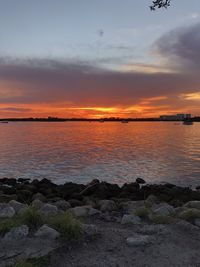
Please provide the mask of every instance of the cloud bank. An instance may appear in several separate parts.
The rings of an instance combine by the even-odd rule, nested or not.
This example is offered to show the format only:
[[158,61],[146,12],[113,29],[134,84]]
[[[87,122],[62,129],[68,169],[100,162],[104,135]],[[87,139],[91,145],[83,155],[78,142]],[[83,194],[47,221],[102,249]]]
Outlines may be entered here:
[[[0,116],[7,116],[14,115],[18,116],[35,115],[57,115],[66,117],[73,116],[100,116],[109,115],[132,116],[151,116],[165,112],[171,113],[176,112],[192,112],[196,114],[200,113],[199,103],[200,81],[200,23],[184,28],[179,28],[166,34],[154,43],[154,51],[156,51],[157,58],[161,59],[162,66],[156,68],[156,71],[151,71],[153,63],[148,66],[140,64],[139,69],[119,70],[109,70],[102,67],[97,63],[93,64],[63,60],[39,59],[24,59],[0,58]],[[165,66],[169,71],[166,72],[162,71]]]

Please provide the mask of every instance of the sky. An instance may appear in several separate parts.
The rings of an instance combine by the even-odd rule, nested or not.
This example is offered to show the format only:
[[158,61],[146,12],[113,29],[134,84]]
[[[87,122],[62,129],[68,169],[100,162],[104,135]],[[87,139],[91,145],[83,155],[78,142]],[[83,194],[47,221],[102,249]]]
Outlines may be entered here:
[[152,12],[149,8],[151,0],[36,0],[0,0],[0,118],[17,117],[42,117],[55,116],[68,118],[77,117],[99,118],[104,117],[156,117],[163,114],[188,113],[200,116],[200,0],[173,0],[170,8]]

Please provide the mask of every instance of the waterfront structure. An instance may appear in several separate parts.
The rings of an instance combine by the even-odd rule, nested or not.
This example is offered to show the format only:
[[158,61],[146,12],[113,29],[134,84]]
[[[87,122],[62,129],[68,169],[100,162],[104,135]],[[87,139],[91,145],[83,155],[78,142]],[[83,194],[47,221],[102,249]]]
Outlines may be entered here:
[[191,119],[191,114],[177,114],[175,115],[162,115],[160,116],[160,120],[165,121],[181,121],[189,119]]

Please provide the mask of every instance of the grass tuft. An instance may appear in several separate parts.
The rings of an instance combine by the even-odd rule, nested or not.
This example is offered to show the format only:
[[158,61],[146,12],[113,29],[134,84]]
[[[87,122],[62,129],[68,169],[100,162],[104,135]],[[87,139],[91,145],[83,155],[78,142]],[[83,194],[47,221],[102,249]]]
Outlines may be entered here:
[[190,208],[186,210],[181,212],[179,215],[178,213],[178,217],[181,219],[189,221],[193,220],[198,219],[200,218],[200,210],[194,208]]
[[80,236],[82,228],[81,226],[81,222],[73,217],[71,214],[67,213],[62,213],[55,216],[51,217],[50,216],[46,222],[48,225],[56,230],[61,233],[61,236],[65,238],[69,238],[72,239],[77,238]]
[[147,207],[142,207],[135,209],[133,213],[135,213],[133,214],[142,218],[148,218],[149,214],[151,213],[151,209]]
[[153,223],[158,224],[170,224],[172,222],[173,218],[169,216],[163,215],[151,214],[151,219]]

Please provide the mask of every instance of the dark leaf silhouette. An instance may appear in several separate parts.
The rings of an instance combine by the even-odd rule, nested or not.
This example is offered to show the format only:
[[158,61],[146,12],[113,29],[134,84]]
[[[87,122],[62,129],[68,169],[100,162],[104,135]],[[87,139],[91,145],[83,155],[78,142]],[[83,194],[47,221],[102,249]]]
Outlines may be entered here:
[[153,11],[157,9],[164,8],[166,8],[170,6],[171,0],[154,0],[152,3],[152,5],[150,7],[151,10]]

